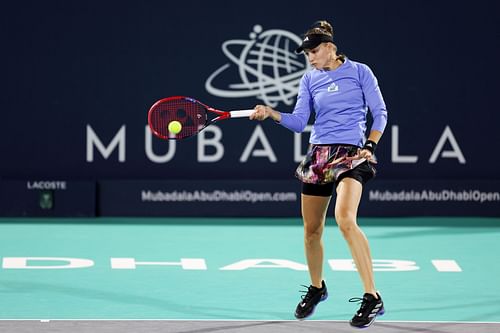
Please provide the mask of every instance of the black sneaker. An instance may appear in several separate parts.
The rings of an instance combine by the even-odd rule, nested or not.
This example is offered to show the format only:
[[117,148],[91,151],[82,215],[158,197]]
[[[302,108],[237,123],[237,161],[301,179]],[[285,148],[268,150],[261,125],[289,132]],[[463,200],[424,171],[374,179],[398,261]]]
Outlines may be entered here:
[[381,297],[377,292],[378,300],[371,294],[365,293],[362,298],[353,298],[349,299],[349,302],[357,302],[361,303],[361,307],[350,321],[350,325],[354,327],[361,328],[365,328],[370,326],[375,320],[377,316],[382,316],[385,312],[383,302]]
[[327,299],[328,295],[326,285],[324,281],[322,281],[322,288],[317,288],[311,285],[310,287],[304,286],[308,288],[307,292],[303,290],[306,294],[301,296],[302,300],[297,306],[295,312],[295,317],[298,319],[304,319],[308,317],[313,314],[315,308],[318,303]]

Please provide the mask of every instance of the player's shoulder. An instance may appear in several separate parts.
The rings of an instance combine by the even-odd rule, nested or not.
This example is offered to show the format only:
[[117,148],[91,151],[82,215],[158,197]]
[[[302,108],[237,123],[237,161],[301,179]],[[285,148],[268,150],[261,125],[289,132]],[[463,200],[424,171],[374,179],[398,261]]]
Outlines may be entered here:
[[366,64],[358,61],[354,61],[346,58],[346,62],[349,61],[350,65],[349,67],[351,68],[353,72],[357,73],[358,78],[363,81],[364,80],[370,80],[374,78],[375,78],[375,76],[371,68]]
[[345,63],[354,68],[361,71],[371,71],[370,67],[366,64],[359,61],[352,60],[348,58],[347,57]]
[[301,80],[304,82],[309,83],[307,82],[313,81],[316,76],[317,76],[318,72],[317,70],[313,68],[310,68],[306,70],[302,76]]

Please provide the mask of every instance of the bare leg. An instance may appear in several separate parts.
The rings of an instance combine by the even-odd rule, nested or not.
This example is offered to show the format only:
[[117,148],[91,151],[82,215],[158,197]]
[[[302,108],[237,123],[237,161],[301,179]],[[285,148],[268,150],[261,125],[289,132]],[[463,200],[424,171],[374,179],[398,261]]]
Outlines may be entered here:
[[335,217],[338,225],[349,247],[354,261],[363,284],[365,293],[373,294],[377,298],[373,274],[372,260],[368,241],[364,233],[359,227],[357,223],[357,212],[361,197],[362,191],[362,185],[357,180],[350,178],[345,178],[337,185],[337,196],[335,210]]
[[304,236],[305,252],[311,280],[311,284],[316,287],[322,288],[323,248],[322,235],[325,223],[327,209],[330,201],[331,197],[314,196],[302,194],[301,198],[302,204],[302,213],[304,224]]

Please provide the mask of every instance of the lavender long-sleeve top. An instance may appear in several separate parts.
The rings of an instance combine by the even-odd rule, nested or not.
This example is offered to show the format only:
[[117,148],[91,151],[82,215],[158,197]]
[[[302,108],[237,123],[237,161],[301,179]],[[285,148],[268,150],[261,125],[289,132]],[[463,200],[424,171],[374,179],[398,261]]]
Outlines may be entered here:
[[315,118],[309,142],[315,144],[350,144],[362,147],[365,141],[366,117],[369,109],[374,120],[371,129],[383,132],[387,123],[387,110],[376,78],[371,70],[367,65],[346,59],[344,63],[335,70],[319,70],[315,69],[308,72],[301,79],[296,105],[292,113],[281,113],[281,125],[295,132],[302,132],[306,126],[312,110],[315,114]]

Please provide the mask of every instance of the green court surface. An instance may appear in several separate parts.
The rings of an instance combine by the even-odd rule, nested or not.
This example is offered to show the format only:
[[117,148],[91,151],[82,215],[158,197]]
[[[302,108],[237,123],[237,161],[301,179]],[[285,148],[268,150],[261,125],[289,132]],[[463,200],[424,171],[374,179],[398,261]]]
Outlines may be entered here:
[[[303,251],[303,231],[300,219],[206,219],[157,218],[37,219],[1,218],[0,223],[0,255],[2,262],[0,273],[0,319],[132,319],[291,320],[302,289],[301,284],[310,284]],[[358,220],[371,243],[377,287],[385,300],[387,313],[379,321],[443,321],[500,322],[500,218],[427,218],[383,219],[365,218]],[[325,279],[329,288],[330,298],[319,305],[313,318],[317,320],[348,320],[359,306],[348,302],[348,298],[362,296],[361,284],[350,260],[350,253],[333,220],[329,219],[324,233],[325,253]]]

